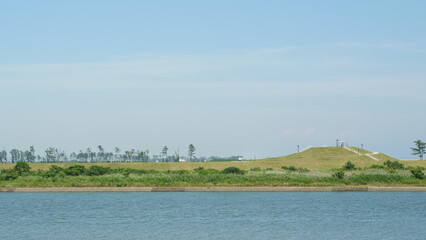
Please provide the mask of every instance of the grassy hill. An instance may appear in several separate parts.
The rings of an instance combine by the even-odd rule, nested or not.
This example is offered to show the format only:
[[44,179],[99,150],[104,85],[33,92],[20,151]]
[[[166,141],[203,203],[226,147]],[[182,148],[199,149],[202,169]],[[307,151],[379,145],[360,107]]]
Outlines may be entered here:
[[274,163],[278,163],[281,165],[292,165],[300,168],[304,168],[320,170],[333,169],[340,168],[345,162],[349,161],[353,162],[356,166],[363,167],[370,166],[374,164],[378,164],[378,162],[366,156],[358,155],[343,148],[337,147],[315,147],[302,152],[282,157],[266,159],[259,161]]
[[[340,168],[345,162],[350,161],[359,167],[367,167],[376,164],[383,164],[383,161],[378,162],[366,156],[358,155],[343,148],[337,147],[315,147],[302,152],[282,157],[264,159],[253,161],[237,161],[215,162],[199,162],[177,163],[173,162],[169,163],[146,163],[142,162],[126,163],[77,163],[87,167],[94,165],[99,165],[107,167],[116,168],[152,169],[159,170],[191,170],[200,167],[217,169],[221,170],[227,167],[234,166],[246,170],[257,167],[263,169],[269,168],[276,169],[281,169],[282,166],[294,166],[300,168],[306,168],[314,170],[324,170]],[[33,170],[47,170],[52,165],[57,165],[62,167],[66,167],[76,163],[35,163],[30,165]],[[409,166],[422,166],[426,167],[426,161],[403,161],[404,165]],[[384,154],[374,155],[382,160],[397,160]],[[12,168],[15,164],[0,164],[0,169]],[[366,153],[370,152],[362,150]]]

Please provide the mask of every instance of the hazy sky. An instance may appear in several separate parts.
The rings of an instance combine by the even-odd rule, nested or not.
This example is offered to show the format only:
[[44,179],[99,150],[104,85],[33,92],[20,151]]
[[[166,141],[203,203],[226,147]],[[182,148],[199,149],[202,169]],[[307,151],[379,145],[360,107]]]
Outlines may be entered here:
[[426,21],[426,1],[246,1],[72,1],[4,1],[0,8],[0,148],[27,148],[33,144],[40,154],[47,146],[58,147],[68,152],[103,145],[108,151],[117,146],[123,148],[149,149],[152,154],[159,154],[163,146],[167,145],[171,154],[178,148],[185,153],[190,142],[196,146],[198,155],[242,155],[247,158],[288,155],[301,147],[333,145],[337,138],[347,140],[350,144],[402,158],[412,158],[410,148],[415,139],[426,141]]

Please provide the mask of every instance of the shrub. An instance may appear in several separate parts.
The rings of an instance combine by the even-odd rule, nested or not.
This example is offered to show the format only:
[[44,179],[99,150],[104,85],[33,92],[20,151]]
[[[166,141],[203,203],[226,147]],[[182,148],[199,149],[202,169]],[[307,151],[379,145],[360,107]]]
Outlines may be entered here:
[[384,162],[384,164],[387,168],[392,169],[405,169],[404,165],[401,163],[397,161],[393,161],[387,160],[388,161]]
[[29,165],[28,164],[28,163],[21,161],[19,161],[19,163],[18,161],[14,167],[14,170],[20,175],[26,174],[29,173],[30,169]]
[[19,175],[15,172],[9,171],[11,172],[5,172],[1,174],[0,175],[0,181],[6,181],[13,180],[17,178],[18,178]]
[[72,176],[77,176],[84,175],[86,171],[85,167],[81,165],[73,165],[69,167],[64,169],[64,171],[67,175]]
[[267,171],[272,171],[274,169],[272,168],[266,168]]
[[44,172],[42,172],[42,176],[45,177],[49,178],[50,177],[55,177],[58,173],[62,172],[63,174],[64,169],[58,166],[54,165],[50,166],[49,170]]
[[64,170],[63,168],[55,165],[54,165],[50,166],[50,167],[48,171],[49,171],[53,172],[58,173]]
[[283,166],[282,168],[283,170],[292,171],[297,171],[298,169],[294,166]]
[[107,174],[111,172],[111,169],[108,167],[104,167],[96,165],[92,165],[88,170],[87,168],[86,174],[90,176],[96,176],[103,175]]
[[425,178],[425,174],[423,172],[421,168],[418,168],[410,170],[413,177],[419,179],[423,179]]
[[241,174],[241,175],[245,173],[244,171],[236,167],[230,167],[223,169],[221,172],[225,174]]
[[332,174],[333,179],[334,178],[343,179],[345,175],[345,172],[342,170],[340,170]]
[[344,170],[355,170],[356,168],[354,163],[353,165],[353,163],[349,161],[345,163],[343,167]]

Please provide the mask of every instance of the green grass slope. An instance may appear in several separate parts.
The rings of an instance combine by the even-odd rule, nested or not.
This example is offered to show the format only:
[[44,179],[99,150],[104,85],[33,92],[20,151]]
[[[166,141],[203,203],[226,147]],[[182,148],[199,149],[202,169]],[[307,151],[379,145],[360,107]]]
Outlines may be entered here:
[[321,170],[332,169],[340,168],[345,162],[349,161],[353,162],[356,166],[361,167],[366,167],[370,166],[374,164],[378,164],[380,163],[366,156],[358,155],[343,148],[339,147],[315,147],[302,152],[282,157],[266,159],[259,161],[272,162],[278,162],[282,165],[292,165],[298,167],[304,168]]
[[360,153],[361,154],[370,154],[373,153],[369,151],[361,148],[355,147],[348,147],[351,149]]
[[[380,153],[378,154],[372,155],[375,157],[381,161],[379,162],[386,161],[400,161],[397,159],[382,153]],[[401,161],[404,163],[407,161]]]

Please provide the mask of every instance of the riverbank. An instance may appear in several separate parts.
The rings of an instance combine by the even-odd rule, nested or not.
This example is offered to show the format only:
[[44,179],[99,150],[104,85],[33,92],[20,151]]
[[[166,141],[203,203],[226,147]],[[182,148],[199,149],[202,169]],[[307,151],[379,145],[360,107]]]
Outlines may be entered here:
[[0,188],[0,192],[19,192],[23,193],[28,192],[426,192],[426,187],[378,187],[370,186],[364,187],[350,186],[348,187],[91,187],[83,188],[85,187],[55,188]]
[[12,169],[0,171],[0,188],[7,189],[37,189],[63,189],[82,188],[83,190],[92,189],[96,192],[100,189],[112,189],[137,188],[141,191],[151,191],[173,189],[170,191],[196,191],[191,189],[221,189],[235,189],[235,191],[254,191],[251,189],[275,189],[284,188],[276,191],[292,191],[299,188],[307,189],[312,188],[320,188],[322,192],[343,189],[350,187],[350,191],[354,190],[367,191],[369,187],[426,187],[426,180],[422,168],[407,168],[398,162],[387,161],[382,165],[377,165],[362,169],[358,168],[351,162],[347,162],[341,169],[327,170],[312,170],[290,166],[283,166],[279,169],[265,169],[255,168],[245,171],[235,167],[226,168],[222,170],[198,168],[191,170],[169,170],[165,171],[122,168],[115,169],[94,165],[89,168],[79,165],[74,165],[64,168],[53,165],[47,170],[32,171],[26,163],[20,162]]

